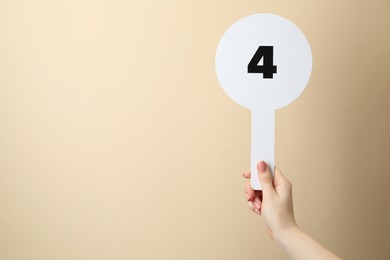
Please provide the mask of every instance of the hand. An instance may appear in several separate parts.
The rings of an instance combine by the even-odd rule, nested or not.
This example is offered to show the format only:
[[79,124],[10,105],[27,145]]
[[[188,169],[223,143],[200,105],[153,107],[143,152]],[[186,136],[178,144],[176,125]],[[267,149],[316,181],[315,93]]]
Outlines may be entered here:
[[[262,191],[255,191],[251,188],[250,183],[247,183],[245,190],[247,196],[249,207],[257,214],[262,216],[267,227],[271,238],[275,240],[280,247],[284,250],[291,259],[307,260],[316,259],[341,259],[335,255],[312,238],[299,229],[295,221],[293,209],[292,190],[292,186],[289,180],[281,173],[279,169],[275,167],[275,173],[273,178],[267,165],[264,161],[260,161],[257,166],[258,176],[263,189]],[[247,179],[251,177],[251,172],[248,171],[242,175]]]
[[[268,167],[264,161],[260,161],[257,165],[257,171],[263,190],[261,191],[254,191],[251,187],[249,181],[246,185],[245,191],[248,201],[249,208],[257,214],[262,216],[267,227],[271,238],[273,239],[288,229],[297,227],[294,216],[292,194],[292,186],[289,180],[281,173],[279,169],[275,167],[275,174],[273,178]],[[251,174],[250,169],[242,175],[247,179],[250,179]]]

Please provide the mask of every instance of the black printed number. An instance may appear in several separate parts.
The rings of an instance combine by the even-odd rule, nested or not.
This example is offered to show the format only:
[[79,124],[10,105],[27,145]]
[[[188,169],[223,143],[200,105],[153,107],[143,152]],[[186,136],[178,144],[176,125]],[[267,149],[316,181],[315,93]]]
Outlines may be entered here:
[[[259,46],[259,47],[254,55],[248,65],[248,73],[261,73],[263,74],[263,78],[273,78],[273,74],[277,74],[277,68],[278,67],[273,64],[273,46]],[[259,63],[263,58],[263,65],[259,65]]]

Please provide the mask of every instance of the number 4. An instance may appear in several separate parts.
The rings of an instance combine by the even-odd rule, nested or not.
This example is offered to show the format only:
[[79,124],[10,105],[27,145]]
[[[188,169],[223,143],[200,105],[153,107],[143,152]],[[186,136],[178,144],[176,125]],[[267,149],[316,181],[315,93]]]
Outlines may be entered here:
[[[277,74],[277,66],[273,65],[273,46],[259,46],[259,47],[254,55],[248,65],[248,73],[261,73],[263,74],[263,78],[273,78],[273,74]],[[263,58],[263,65],[259,65],[259,61]]]

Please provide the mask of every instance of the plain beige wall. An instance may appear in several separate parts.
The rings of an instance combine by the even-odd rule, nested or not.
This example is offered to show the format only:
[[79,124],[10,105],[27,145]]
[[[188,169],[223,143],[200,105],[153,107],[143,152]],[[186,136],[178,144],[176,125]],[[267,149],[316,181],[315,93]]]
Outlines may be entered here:
[[281,259],[287,258],[267,236],[261,220],[247,209],[241,173],[249,167],[250,149],[250,112],[230,100],[221,89],[215,76],[214,59],[217,44],[226,29],[238,19],[254,13],[269,12],[284,16],[299,26],[311,44],[314,60],[312,76],[308,86],[300,98],[276,113],[276,163],[293,182],[297,222],[304,230],[345,259],[390,259],[390,172],[388,167],[390,151],[390,1],[366,1],[137,1],[26,1],[0,1],[0,260],[157,259]]

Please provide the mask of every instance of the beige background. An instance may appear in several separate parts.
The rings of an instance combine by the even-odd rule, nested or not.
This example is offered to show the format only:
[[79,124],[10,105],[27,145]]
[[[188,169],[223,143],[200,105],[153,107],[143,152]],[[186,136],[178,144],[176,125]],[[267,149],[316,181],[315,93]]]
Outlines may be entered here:
[[238,19],[253,13],[268,12],[279,14],[295,22],[306,35],[311,45],[314,59],[313,73],[308,87],[299,99],[276,113],[276,163],[293,182],[297,221],[304,230],[345,259],[390,259],[390,177],[389,173],[390,137],[390,1],[378,1],[157,1],[8,1],[0,0],[0,260],[109,259],[281,259],[287,258],[267,236],[261,220],[247,209],[241,173],[250,166],[250,112],[236,104],[225,95],[217,82],[214,69],[214,57],[217,44],[226,29]]

